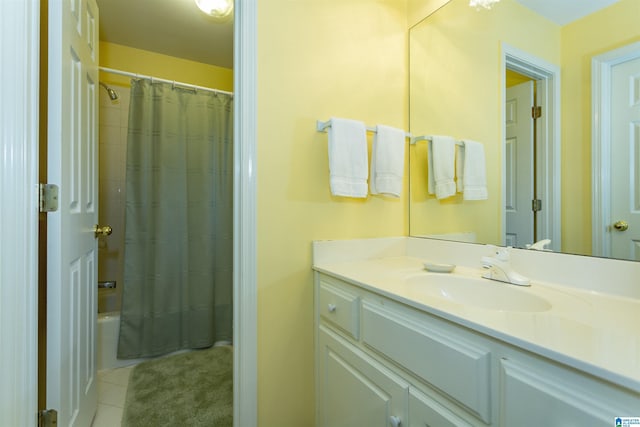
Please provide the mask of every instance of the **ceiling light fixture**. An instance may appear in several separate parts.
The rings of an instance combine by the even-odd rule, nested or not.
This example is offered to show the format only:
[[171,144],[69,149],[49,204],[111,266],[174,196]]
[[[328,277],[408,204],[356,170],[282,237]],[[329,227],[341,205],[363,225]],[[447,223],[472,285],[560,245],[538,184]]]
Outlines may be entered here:
[[478,11],[481,8],[490,9],[494,4],[499,2],[501,0],[470,0],[469,4],[471,7],[475,7]]
[[206,14],[212,17],[219,19],[223,19],[228,17],[232,14],[234,3],[233,5],[233,0],[194,0],[199,9]]

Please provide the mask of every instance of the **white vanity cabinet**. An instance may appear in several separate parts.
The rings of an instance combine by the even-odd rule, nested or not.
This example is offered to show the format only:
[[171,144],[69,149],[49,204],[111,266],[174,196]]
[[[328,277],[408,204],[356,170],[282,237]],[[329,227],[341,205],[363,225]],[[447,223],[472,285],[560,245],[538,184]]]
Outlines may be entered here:
[[317,427],[402,426],[421,427],[460,426],[611,426],[617,416],[640,416],[640,394],[540,356],[424,311],[395,301],[392,296],[383,296],[317,271],[315,277]]
[[451,335],[449,331],[426,326],[423,319],[407,316],[398,305],[327,275],[316,273],[316,357],[317,425],[329,427],[390,426],[486,426],[482,419],[489,420],[490,408],[490,355],[485,347],[467,339],[463,334]]

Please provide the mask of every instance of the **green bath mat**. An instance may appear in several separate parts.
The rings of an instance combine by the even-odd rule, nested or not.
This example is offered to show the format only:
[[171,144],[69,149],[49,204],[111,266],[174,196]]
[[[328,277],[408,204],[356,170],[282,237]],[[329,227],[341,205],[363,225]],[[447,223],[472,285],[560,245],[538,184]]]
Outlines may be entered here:
[[173,426],[190,426],[224,427],[233,425],[233,404],[232,397],[233,391],[232,366],[233,360],[232,347],[221,346],[203,350],[197,350],[141,363],[134,368],[129,380],[122,422],[122,427]]

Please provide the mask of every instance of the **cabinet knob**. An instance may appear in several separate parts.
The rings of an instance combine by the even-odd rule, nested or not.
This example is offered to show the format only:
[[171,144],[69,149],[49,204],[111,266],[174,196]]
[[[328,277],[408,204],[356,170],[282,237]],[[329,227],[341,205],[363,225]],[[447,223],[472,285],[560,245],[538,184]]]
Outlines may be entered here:
[[401,425],[401,420],[399,417],[395,416],[391,416],[390,419],[390,423],[392,427],[400,427]]
[[335,312],[337,308],[338,307],[334,304],[330,304],[332,303],[328,304],[328,311],[331,312]]

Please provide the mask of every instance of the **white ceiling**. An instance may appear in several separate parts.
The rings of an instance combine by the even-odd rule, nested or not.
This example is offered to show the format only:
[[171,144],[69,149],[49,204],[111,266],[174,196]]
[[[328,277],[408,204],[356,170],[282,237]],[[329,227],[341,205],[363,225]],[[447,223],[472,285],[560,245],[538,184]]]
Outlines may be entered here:
[[552,21],[560,25],[565,25],[617,2],[618,0],[515,0],[524,6],[534,11]]
[[192,0],[97,0],[100,16],[100,40],[119,44],[227,68],[233,68],[233,16],[225,23],[218,23],[201,12]]

